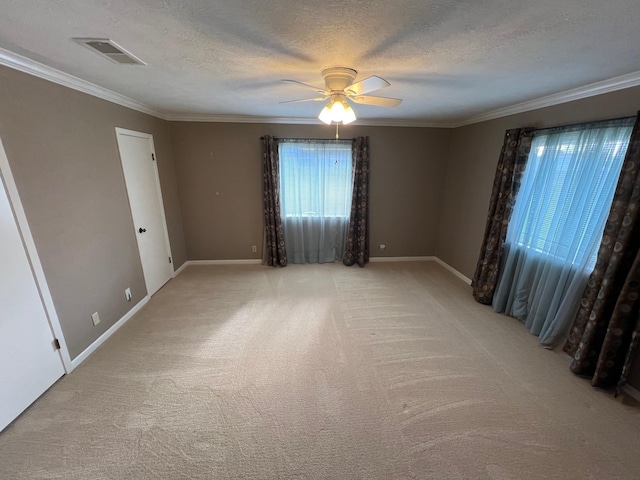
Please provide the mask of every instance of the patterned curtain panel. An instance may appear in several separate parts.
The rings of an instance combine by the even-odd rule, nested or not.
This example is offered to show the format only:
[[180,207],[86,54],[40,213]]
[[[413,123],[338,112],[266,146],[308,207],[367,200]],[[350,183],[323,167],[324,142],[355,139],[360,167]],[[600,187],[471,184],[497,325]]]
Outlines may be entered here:
[[533,128],[507,130],[504,142],[496,171],[483,241],[475,273],[472,280],[473,296],[478,302],[491,305],[498,280],[499,270],[503,253],[503,247],[509,222],[529,153],[532,139]]
[[279,176],[278,142],[273,136],[267,136],[262,137],[263,149],[263,203],[265,231],[265,243],[263,251],[263,264],[271,266],[287,266],[287,261],[281,213],[280,197]]
[[640,310],[640,112],[632,134],[605,228],[595,267],[588,281],[579,310],[568,337],[564,350],[573,357],[571,369],[574,374],[592,377],[592,385],[598,387],[609,387],[617,385],[616,395],[625,384],[633,358],[638,346],[640,334],[640,324],[638,317]]
[[343,262],[347,266],[351,266],[356,263],[362,268],[369,260],[369,220],[368,216],[369,206],[369,137],[357,137],[353,141],[354,186],[352,195],[351,210]]

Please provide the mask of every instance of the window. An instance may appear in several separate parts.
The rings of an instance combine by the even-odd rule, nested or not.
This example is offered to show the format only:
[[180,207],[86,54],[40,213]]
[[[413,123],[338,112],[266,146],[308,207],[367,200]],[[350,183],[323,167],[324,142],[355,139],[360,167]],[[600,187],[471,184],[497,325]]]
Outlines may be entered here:
[[564,340],[574,319],[590,274],[594,268],[606,221],[630,138],[634,118],[542,130],[535,132],[508,228],[500,277],[493,300],[494,309],[519,318],[532,333],[539,336],[539,343],[553,348]]
[[280,190],[281,209],[287,257],[291,263],[319,263],[341,261],[344,253],[351,208],[353,181],[352,141],[314,140],[303,140],[281,139],[279,143]]
[[299,217],[348,218],[350,213],[353,178],[351,141],[295,140],[280,140],[279,147],[280,177],[280,189],[282,214],[284,218]]
[[533,139],[530,153],[514,209],[507,237],[507,242],[573,264],[588,264],[592,270],[596,260],[597,251],[631,134],[633,123],[633,119],[627,121],[602,122],[602,126],[574,127],[561,130],[542,130]]

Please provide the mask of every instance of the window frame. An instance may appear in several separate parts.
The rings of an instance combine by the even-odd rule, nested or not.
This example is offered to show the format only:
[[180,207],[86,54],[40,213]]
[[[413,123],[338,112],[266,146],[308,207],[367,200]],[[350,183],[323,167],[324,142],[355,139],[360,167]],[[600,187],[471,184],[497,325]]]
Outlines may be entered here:
[[[281,215],[283,219],[301,218],[314,219],[346,219],[350,218],[353,183],[353,165],[352,140],[294,139],[278,139],[279,167],[280,171],[279,178],[281,205]],[[292,208],[287,201],[290,197],[287,192],[294,187],[300,187],[302,182],[307,182],[311,183],[311,188],[317,187],[317,191],[311,191],[306,197],[298,200],[309,202]],[[336,178],[325,172],[334,165],[343,167],[343,173],[338,180],[343,183],[327,184],[327,180],[336,182]],[[293,165],[288,162],[304,163],[301,169],[299,164],[295,173],[300,176],[307,175],[303,179],[297,178],[293,181],[288,178]],[[317,161],[324,163],[315,165],[320,170],[325,169],[323,176],[315,183],[311,182],[316,172],[312,162]],[[314,153],[306,156],[298,155],[293,158],[287,150],[296,148]],[[319,194],[323,202],[313,208],[313,202],[317,199],[311,200],[311,194]],[[336,189],[340,195],[338,201],[326,201],[330,198],[335,198]],[[332,147],[337,147],[337,156],[332,156]],[[299,197],[305,197],[305,191],[299,191]],[[320,145],[325,151],[318,154]],[[344,193],[339,192],[345,187]],[[327,158],[318,158],[323,155]]]

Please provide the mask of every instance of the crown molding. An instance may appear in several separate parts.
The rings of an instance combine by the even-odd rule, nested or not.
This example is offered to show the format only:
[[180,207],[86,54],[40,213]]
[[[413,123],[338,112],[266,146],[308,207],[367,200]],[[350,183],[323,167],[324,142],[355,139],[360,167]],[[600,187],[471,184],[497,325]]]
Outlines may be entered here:
[[529,101],[520,103],[503,108],[470,117],[453,124],[453,128],[469,125],[547,107],[595,96],[640,85],[640,71],[579,87]]
[[0,64],[8,67],[52,82],[93,96],[158,118],[165,119],[164,115],[158,111],[147,105],[112,91],[40,63],[2,48],[0,48]]
[[285,117],[270,117],[243,115],[219,115],[179,113],[167,113],[164,118],[169,121],[186,122],[201,122],[224,123],[263,123],[286,124],[320,124],[319,120],[311,118]]
[[[240,115],[220,115],[167,113],[163,118],[169,121],[186,122],[240,123],[282,124],[308,125],[326,125],[316,118],[286,117],[271,117]],[[450,128],[456,127],[451,123],[435,123],[417,120],[400,120],[388,119],[384,120],[368,119],[357,119],[353,126],[386,126],[409,127]]]

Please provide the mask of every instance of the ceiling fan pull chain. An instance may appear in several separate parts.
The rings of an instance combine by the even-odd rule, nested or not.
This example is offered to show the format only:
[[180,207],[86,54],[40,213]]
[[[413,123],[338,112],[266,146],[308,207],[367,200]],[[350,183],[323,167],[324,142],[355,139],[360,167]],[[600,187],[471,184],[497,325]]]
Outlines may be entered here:
[[337,141],[339,138],[339,123],[336,122],[336,137],[335,137]]

